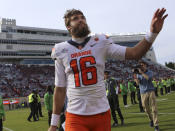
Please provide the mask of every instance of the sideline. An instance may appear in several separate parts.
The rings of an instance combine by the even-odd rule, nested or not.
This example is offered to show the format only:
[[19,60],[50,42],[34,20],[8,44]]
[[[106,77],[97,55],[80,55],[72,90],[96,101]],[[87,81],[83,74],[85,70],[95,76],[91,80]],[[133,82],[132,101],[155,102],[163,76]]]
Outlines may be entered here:
[[6,127],[2,127],[6,130],[9,131],[15,131]]
[[162,99],[156,99],[156,101],[167,101],[168,99],[169,98],[166,98]]
[[[169,115],[175,115],[175,113],[157,113],[159,114],[163,114],[164,116],[164,114]],[[141,113],[126,113],[129,114],[145,114],[145,112]]]

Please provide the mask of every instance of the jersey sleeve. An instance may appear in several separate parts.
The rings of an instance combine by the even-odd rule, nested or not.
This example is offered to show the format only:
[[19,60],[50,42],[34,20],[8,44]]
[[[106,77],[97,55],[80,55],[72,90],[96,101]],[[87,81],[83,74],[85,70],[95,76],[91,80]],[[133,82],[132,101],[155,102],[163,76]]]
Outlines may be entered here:
[[66,87],[66,78],[65,69],[60,59],[58,57],[56,61],[55,59],[55,86],[58,87]]
[[105,41],[106,41],[106,45],[107,51],[106,50],[107,56],[108,58],[112,58],[120,60],[124,60],[125,59],[126,47],[125,46],[121,46],[119,45],[114,43],[112,39],[107,37]]
[[55,86],[58,87],[66,87],[66,79],[65,68],[63,64],[63,62],[60,56],[61,54],[59,48],[58,44],[57,46],[56,44],[53,50],[52,48],[52,52],[51,56],[53,60],[54,58],[55,62]]

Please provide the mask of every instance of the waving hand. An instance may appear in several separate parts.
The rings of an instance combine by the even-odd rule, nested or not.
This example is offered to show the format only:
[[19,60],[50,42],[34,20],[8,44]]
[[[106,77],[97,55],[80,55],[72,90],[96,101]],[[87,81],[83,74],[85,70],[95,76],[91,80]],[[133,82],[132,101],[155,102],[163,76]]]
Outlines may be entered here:
[[168,14],[164,15],[164,14],[166,11],[166,9],[164,8],[160,9],[157,9],[156,12],[155,12],[153,17],[151,23],[150,31],[153,33],[159,33],[161,30],[163,26],[165,18],[169,15]]

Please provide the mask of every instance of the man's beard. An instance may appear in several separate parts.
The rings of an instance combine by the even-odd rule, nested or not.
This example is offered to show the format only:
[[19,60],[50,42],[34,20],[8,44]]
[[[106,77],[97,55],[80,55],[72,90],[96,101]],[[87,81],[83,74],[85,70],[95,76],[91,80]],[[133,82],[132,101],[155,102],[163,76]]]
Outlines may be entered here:
[[79,23],[81,24],[77,24],[76,26],[72,27],[71,34],[72,35],[77,38],[81,38],[87,36],[90,32],[90,30],[87,24],[83,23]]

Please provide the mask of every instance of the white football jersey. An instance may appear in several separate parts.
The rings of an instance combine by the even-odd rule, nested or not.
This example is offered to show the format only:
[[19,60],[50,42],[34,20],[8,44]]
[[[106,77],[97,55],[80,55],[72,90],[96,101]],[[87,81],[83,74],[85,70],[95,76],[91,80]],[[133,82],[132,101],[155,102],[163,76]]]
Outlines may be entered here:
[[67,87],[67,94],[68,100],[67,111],[74,114],[85,115],[92,115],[100,113],[105,112],[110,109],[106,95],[104,80],[104,74],[105,64],[106,58],[114,58],[122,60],[125,59],[125,55],[126,47],[115,44],[113,42],[111,39],[104,35],[96,35],[86,38],[85,42],[78,44],[71,40],[57,44],[55,46],[52,51],[52,58],[55,59],[55,87]]

